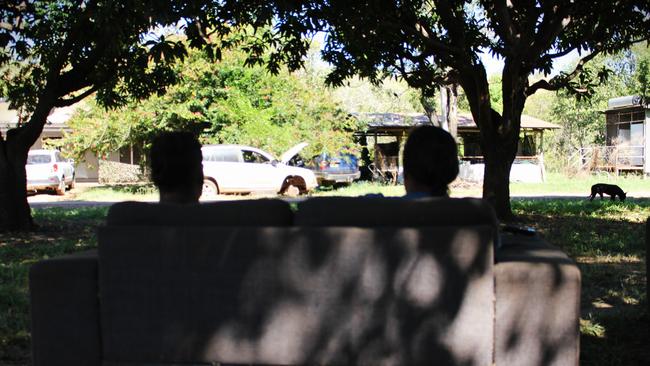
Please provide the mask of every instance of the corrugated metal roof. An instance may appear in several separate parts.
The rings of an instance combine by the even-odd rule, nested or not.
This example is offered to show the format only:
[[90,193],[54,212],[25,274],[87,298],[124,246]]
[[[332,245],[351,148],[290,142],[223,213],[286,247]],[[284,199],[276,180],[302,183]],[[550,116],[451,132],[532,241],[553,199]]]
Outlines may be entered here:
[[[66,123],[73,115],[78,105],[71,106],[53,109],[47,119],[47,123],[44,130],[68,130]],[[16,127],[18,120],[18,114],[16,110],[9,109],[9,103],[4,101],[0,103],[0,129],[5,130]]]
[[635,95],[631,95],[627,96],[624,96],[608,99],[608,110],[612,110],[617,109],[635,107],[642,107],[642,97]]
[[[353,115],[360,120],[368,122],[369,128],[410,128],[419,125],[431,124],[428,118],[425,114],[417,113],[406,114],[394,113],[359,113]],[[561,126],[527,115],[522,115],[521,120],[521,127],[527,129],[559,129]],[[462,130],[478,129],[471,115],[467,113],[462,113],[458,115],[458,128]]]

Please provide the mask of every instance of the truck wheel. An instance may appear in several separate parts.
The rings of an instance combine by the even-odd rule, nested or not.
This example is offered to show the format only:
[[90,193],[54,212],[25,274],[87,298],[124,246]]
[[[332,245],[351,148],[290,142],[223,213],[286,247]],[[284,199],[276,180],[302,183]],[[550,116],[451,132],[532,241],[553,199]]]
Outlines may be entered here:
[[307,192],[306,187],[304,180],[300,177],[293,176],[291,177],[287,177],[284,182],[280,191],[280,195],[281,194],[294,197]]
[[66,186],[65,182],[65,178],[66,177],[62,176],[60,181],[58,185],[55,189],[55,193],[60,196],[65,195]]
[[219,194],[218,184],[210,179],[204,179],[202,189],[202,196],[205,197],[213,197]]

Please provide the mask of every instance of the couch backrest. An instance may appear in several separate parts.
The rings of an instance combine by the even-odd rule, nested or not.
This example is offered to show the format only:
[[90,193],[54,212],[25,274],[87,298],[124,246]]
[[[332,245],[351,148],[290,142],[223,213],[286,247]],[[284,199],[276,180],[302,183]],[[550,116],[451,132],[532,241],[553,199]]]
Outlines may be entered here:
[[139,226],[143,225],[160,226],[230,226],[234,225],[241,226],[290,226],[293,221],[293,213],[288,203],[284,201],[275,199],[259,199],[255,200],[245,200],[223,201],[192,205],[184,205],[138,202],[129,201],[114,204],[110,207],[107,217],[107,226]]
[[493,208],[486,202],[480,199],[464,198],[433,198],[411,199],[388,197],[365,197],[319,197],[311,198],[299,203],[294,220],[296,226],[345,226],[368,227],[388,227],[454,226],[477,225],[493,225],[496,230],[497,220]]
[[301,227],[160,227],[106,226],[99,230],[99,274],[103,356],[114,365],[219,363],[258,364],[456,365],[465,364],[487,365],[492,363],[494,306],[492,226],[470,226],[460,227],[381,228]]

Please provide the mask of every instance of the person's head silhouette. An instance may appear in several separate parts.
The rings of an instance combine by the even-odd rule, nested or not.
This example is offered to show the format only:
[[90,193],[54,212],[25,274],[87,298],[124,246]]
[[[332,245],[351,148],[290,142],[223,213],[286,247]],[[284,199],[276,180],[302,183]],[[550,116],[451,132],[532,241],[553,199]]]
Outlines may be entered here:
[[160,194],[160,202],[173,203],[197,203],[201,194],[203,182],[202,159],[201,145],[193,134],[186,132],[164,132],[154,138],[150,154],[151,177]]
[[457,146],[452,136],[445,130],[432,126],[420,126],[413,129],[410,133],[404,148],[403,159],[404,185],[407,195],[418,194],[424,194],[434,196],[448,196],[448,185],[457,177],[459,170],[459,163],[457,153]]

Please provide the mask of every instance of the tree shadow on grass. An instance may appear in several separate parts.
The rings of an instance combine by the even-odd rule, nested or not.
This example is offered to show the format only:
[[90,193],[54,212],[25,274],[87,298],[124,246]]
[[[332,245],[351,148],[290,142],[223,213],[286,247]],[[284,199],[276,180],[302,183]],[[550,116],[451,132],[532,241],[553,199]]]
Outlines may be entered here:
[[555,200],[530,198],[514,200],[513,206],[526,225],[534,226],[545,239],[566,251],[577,262],[582,274],[581,309],[581,365],[620,365],[649,364],[650,354],[647,349],[648,322],[646,290],[647,282],[646,266],[645,221],[650,214],[650,198],[630,199],[623,202],[596,199],[592,202],[584,199],[564,198]]

